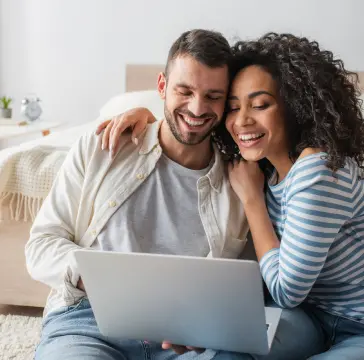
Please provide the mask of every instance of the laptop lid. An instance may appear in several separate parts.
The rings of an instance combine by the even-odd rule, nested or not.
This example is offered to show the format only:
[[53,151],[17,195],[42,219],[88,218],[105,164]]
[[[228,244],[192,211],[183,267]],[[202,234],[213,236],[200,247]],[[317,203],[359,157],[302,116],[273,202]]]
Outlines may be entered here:
[[254,261],[174,256],[149,254],[106,252],[91,250],[76,251],[76,259],[100,332],[109,337],[154,341],[159,342],[165,340],[177,344],[230,351],[264,354],[269,352],[265,314],[262,281],[258,263]]

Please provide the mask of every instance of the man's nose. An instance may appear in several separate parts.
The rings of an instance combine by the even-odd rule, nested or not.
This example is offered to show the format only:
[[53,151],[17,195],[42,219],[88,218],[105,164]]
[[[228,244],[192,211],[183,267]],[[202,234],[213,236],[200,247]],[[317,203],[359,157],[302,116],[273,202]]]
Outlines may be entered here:
[[190,100],[188,107],[188,110],[197,117],[201,116],[208,112],[207,109],[205,102],[200,97],[196,96]]

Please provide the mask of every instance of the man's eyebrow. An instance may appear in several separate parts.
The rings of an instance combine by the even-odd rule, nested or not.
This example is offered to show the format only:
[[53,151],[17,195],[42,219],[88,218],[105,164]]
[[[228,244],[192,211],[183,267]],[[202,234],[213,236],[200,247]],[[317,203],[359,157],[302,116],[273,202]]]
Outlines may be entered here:
[[[177,88],[184,88],[190,90],[196,90],[196,88],[190,85],[183,83],[178,83],[174,86]],[[212,93],[225,94],[226,92],[225,90],[221,89],[209,89],[208,88],[207,93]]]
[[176,87],[180,87],[188,89],[194,90],[195,88],[191,86],[184,83],[178,83],[174,86]]
[[229,97],[228,95],[228,100],[239,100],[239,98],[237,96],[231,95]]

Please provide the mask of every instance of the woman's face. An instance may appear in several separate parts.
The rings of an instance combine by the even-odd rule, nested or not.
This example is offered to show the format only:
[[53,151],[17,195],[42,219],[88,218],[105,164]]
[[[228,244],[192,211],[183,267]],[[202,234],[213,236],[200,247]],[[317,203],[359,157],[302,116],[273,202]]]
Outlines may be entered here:
[[275,82],[270,74],[263,67],[252,65],[241,70],[237,75],[233,81],[230,95],[228,99],[228,108],[229,110],[226,121],[226,127],[229,132],[238,146],[241,154],[244,159],[252,161],[256,161],[266,157],[272,162],[271,158],[276,158],[281,155],[287,157],[288,149],[283,116],[283,107],[278,94],[278,90]]

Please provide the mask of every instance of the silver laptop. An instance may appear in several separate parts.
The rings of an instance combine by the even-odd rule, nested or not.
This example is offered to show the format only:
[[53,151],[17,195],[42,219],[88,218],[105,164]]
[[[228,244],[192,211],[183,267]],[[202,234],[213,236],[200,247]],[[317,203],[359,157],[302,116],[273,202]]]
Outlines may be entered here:
[[106,252],[90,250],[81,250],[76,252],[76,260],[100,331],[103,335],[121,340],[121,338],[161,342],[165,340],[171,343],[213,349],[266,355],[270,349],[281,314],[281,309],[264,307],[263,290],[262,281],[258,264],[254,261],[172,256],[149,254]]

